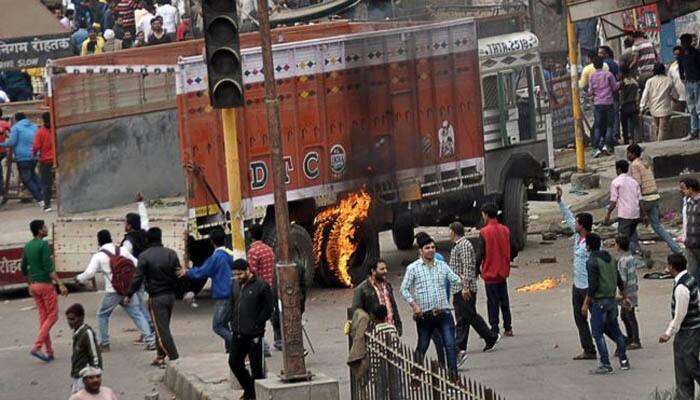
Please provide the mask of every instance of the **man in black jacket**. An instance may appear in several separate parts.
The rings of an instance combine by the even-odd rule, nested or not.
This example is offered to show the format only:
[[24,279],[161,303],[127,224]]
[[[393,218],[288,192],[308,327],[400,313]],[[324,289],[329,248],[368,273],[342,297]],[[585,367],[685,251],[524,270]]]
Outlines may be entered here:
[[[255,399],[254,379],[264,379],[265,375],[263,367],[263,339],[266,321],[272,316],[274,298],[270,287],[262,280],[257,278],[250,270],[247,261],[238,258],[233,264],[234,277],[239,287],[234,288],[232,299],[231,327],[233,334],[228,362],[231,369],[245,391],[242,399],[247,400]],[[252,378],[245,367],[245,356],[249,356]]]
[[386,262],[380,259],[370,265],[368,278],[358,285],[354,290],[352,305],[352,310],[353,314],[357,309],[362,309],[369,315],[373,315],[374,311],[381,305],[385,306],[387,310],[386,322],[395,327],[400,336],[402,333],[402,325],[397,304],[394,297],[392,285],[387,280],[388,270]]
[[163,246],[161,229],[153,227],[147,230],[147,237],[151,247],[142,252],[138,260],[138,265],[125,302],[128,303],[129,299],[135,294],[144,282],[146,290],[149,295],[149,307],[157,339],[157,357],[151,365],[163,367],[166,355],[172,362],[179,357],[170,329],[170,321],[175,301],[175,295],[177,276],[177,270],[182,267],[176,252]]

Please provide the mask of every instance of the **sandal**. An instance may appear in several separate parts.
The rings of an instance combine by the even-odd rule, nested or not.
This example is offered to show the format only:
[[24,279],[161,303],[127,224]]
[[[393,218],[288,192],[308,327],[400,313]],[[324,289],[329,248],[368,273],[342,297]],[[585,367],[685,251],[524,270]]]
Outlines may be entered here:
[[166,363],[165,359],[161,358],[156,358],[151,362],[151,366],[153,366],[158,367],[162,369],[166,368]]

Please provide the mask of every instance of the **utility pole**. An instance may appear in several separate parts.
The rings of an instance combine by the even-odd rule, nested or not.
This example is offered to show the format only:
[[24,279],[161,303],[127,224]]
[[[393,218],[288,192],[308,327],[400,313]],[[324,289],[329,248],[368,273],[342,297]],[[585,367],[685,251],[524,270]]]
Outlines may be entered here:
[[274,198],[275,221],[277,233],[278,253],[279,258],[276,266],[277,282],[277,290],[281,304],[281,319],[283,342],[283,363],[282,380],[288,382],[309,380],[310,376],[305,367],[301,318],[301,300],[299,278],[296,267],[289,255],[289,221],[286,190],[286,173],[283,159],[280,129],[280,113],[275,80],[268,6],[266,0],[257,0],[265,89],[265,101],[268,133],[270,137],[270,145]]
[[575,145],[576,151],[576,164],[577,170],[580,174],[585,171],[585,159],[583,133],[582,115],[581,108],[578,81],[578,47],[574,24],[571,19],[568,8],[566,11],[567,25],[568,48],[571,82],[572,107],[574,122]]

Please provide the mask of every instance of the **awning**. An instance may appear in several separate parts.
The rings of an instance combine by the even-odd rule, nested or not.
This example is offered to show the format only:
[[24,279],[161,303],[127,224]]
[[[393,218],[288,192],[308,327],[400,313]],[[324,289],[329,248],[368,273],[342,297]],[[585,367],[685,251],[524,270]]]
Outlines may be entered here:
[[44,67],[48,59],[54,59],[71,55],[70,32],[64,28],[52,13],[38,0],[2,0],[3,9],[0,15],[0,70],[7,70],[38,67]]

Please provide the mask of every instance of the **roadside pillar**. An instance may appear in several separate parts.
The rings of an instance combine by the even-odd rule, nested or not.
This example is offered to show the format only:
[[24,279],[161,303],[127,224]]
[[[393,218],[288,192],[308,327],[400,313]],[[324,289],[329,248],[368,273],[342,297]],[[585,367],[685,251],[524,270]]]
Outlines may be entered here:
[[236,117],[235,109],[231,108],[225,108],[221,110],[224,140],[229,206],[232,242],[232,248],[236,258],[245,258],[246,253],[244,235],[244,225],[242,213],[242,198],[240,176],[239,155],[238,151]]
[[576,164],[577,170],[580,174],[585,171],[585,160],[582,117],[578,81],[578,45],[576,37],[575,28],[567,9],[566,13],[567,23],[567,31],[569,59],[571,82],[572,108],[573,112],[576,156]]
[[268,6],[267,0],[257,0],[264,77],[266,95],[265,100],[268,133],[270,137],[270,148],[273,180],[275,220],[277,233],[278,253],[278,262],[276,266],[277,282],[277,290],[281,304],[281,325],[283,341],[283,370],[281,376],[282,380],[288,382],[309,380],[310,378],[305,366],[301,317],[299,282],[299,278],[296,267],[289,256],[289,220],[286,190],[286,173],[283,159],[280,129],[280,112],[275,80]]

